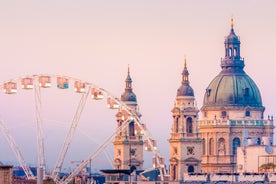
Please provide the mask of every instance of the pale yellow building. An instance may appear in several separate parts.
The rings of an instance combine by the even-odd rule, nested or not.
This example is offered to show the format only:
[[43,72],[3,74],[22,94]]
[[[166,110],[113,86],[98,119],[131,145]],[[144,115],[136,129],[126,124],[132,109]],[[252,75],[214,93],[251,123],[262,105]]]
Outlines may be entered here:
[[210,83],[206,89],[203,102],[201,109],[202,116],[201,120],[198,120],[198,110],[195,104],[195,99],[193,90],[189,84],[188,76],[189,74],[185,63],[183,74],[182,85],[178,88],[175,106],[172,111],[173,115],[173,122],[169,140],[170,148],[170,180],[182,180],[185,175],[192,172],[199,173],[199,172],[208,173],[234,173],[238,171],[237,165],[237,149],[242,146],[247,146],[249,140],[254,141],[254,145],[262,145],[262,140],[269,137],[273,145],[273,118],[264,119],[264,114],[265,108],[262,103],[261,93],[255,83],[244,70],[245,65],[244,60],[241,56],[240,45],[240,38],[235,34],[232,19],[230,33],[224,40],[225,53],[224,58],[220,60],[221,71]]
[[201,172],[201,159],[202,147],[201,149],[202,142],[199,136],[197,121],[198,119],[198,113],[199,111],[196,105],[194,93],[189,81],[189,73],[186,64],[186,60],[185,58],[184,70],[183,68],[181,86],[178,88],[177,93],[175,105],[172,111],[173,120],[169,142],[170,146],[170,180],[183,180],[183,173]]
[[[143,140],[143,136],[139,128],[135,124],[134,122],[130,122],[129,125],[116,135],[113,143],[114,147],[114,169],[135,169],[139,170],[143,169],[144,158],[143,157],[143,148],[144,144]],[[138,106],[136,96],[132,88],[132,80],[130,74],[129,67],[128,69],[128,73],[126,78],[125,83],[126,84],[124,93],[121,96],[121,100],[132,109],[136,113],[138,117],[141,117]],[[117,120],[117,127],[121,126],[124,120],[126,120],[128,115],[123,109],[119,109],[118,113],[116,114]]]

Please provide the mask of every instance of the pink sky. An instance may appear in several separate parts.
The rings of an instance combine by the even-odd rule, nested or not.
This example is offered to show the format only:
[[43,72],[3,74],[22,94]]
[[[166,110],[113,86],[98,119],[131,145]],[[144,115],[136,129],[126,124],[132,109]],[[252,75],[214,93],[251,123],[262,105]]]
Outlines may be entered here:
[[[266,108],[265,115],[275,115],[276,103],[276,89],[275,85],[276,73],[275,55],[276,31],[276,1],[272,0],[265,1],[249,0],[226,0],[196,1],[192,0],[166,1],[69,1],[65,0],[55,1],[12,1],[0,1],[0,4],[0,78],[2,82],[22,76],[41,73],[67,75],[93,83],[111,92],[118,97],[123,93],[128,63],[130,67],[134,90],[137,96],[143,120],[147,125],[153,136],[157,139],[160,150],[168,162],[168,141],[172,120],[171,113],[177,89],[180,85],[184,54],[186,55],[191,84],[195,92],[198,108],[202,106],[203,96],[206,88],[211,81],[220,71],[220,58],[224,56],[224,38],[230,32],[230,17],[234,16],[234,27],[236,34],[240,36],[241,42],[241,55],[245,60],[245,70],[257,84],[262,94],[263,104]],[[43,92],[43,102],[45,119],[53,119],[57,121],[70,121],[77,107],[78,99],[72,89],[64,93],[54,89]],[[8,96],[0,93],[1,109],[0,116],[5,122],[21,123],[35,117],[33,93],[24,92],[15,96]],[[104,104],[100,102],[89,102],[80,123],[84,127],[93,124],[90,135],[101,142],[111,133],[116,124],[114,112],[107,111]],[[30,152],[35,152],[35,138],[23,139],[32,128],[27,127],[18,130],[16,138],[21,140],[22,150],[26,149],[27,161],[35,163],[34,157]],[[65,134],[62,128],[55,128],[55,133],[47,129],[45,135],[45,141],[51,142],[51,138],[59,136],[61,141]],[[1,133],[0,144],[1,150],[8,149],[4,137]],[[0,151],[0,160],[5,160],[9,151]],[[71,152],[79,157],[67,159],[82,159],[82,155],[76,149]],[[49,144],[50,148],[45,149],[59,151],[58,146]],[[80,135],[77,139],[87,145],[85,138]],[[48,160],[54,160],[55,156],[48,151]],[[95,135],[98,131],[106,135]]]

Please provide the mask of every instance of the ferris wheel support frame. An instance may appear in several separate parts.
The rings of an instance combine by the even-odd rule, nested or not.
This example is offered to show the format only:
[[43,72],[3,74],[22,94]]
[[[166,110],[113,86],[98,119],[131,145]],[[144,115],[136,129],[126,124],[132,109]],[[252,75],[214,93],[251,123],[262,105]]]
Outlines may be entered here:
[[11,135],[9,129],[7,128],[2,120],[0,120],[0,127],[6,138],[9,144],[21,166],[25,173],[27,178],[29,179],[33,179],[34,177],[34,175],[28,166],[26,162],[23,157],[23,156],[20,151],[19,148],[15,142],[15,141]]
[[37,121],[36,122],[37,140],[38,154],[38,167],[41,168],[42,168],[42,176],[44,180],[46,177],[46,166],[45,157],[44,138],[44,134],[43,127],[42,123],[43,123],[41,116],[41,111],[42,107],[41,100],[41,94],[40,87],[35,83],[34,87],[35,95],[35,101],[36,117]]
[[61,150],[55,166],[52,172],[51,177],[55,182],[57,181],[63,164],[65,157],[72,139],[76,130],[83,110],[90,92],[90,86],[86,93],[83,93],[80,101],[75,114],[72,121],[70,128],[64,141],[64,143]]

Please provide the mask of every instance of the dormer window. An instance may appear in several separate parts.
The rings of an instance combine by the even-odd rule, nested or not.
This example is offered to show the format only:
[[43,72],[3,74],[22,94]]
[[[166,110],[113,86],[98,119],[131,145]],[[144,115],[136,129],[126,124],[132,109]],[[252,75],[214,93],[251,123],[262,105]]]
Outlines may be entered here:
[[245,94],[242,94],[246,97],[250,96],[249,95],[249,88],[247,87],[245,89],[244,87],[243,93]]
[[221,114],[222,118],[225,118],[227,114],[226,111],[222,111]]
[[208,96],[210,96],[211,90],[212,89],[206,89],[207,95]]
[[245,115],[246,117],[250,117],[250,111],[248,110],[246,110]]

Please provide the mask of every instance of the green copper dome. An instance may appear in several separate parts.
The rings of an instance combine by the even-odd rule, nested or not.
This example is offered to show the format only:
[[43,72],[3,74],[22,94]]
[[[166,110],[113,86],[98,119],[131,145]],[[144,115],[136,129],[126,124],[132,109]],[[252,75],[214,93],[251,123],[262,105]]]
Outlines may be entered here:
[[218,75],[217,75],[209,85],[206,90],[204,98],[204,103],[203,107],[245,107],[250,106],[252,107],[263,108],[262,103],[261,95],[257,86],[251,78],[245,73],[226,73],[222,72]]
[[221,66],[222,70],[212,81],[207,88],[205,93],[202,110],[218,108],[239,108],[250,107],[264,110],[264,108],[262,105],[262,101],[260,92],[255,82],[243,71],[244,65],[244,60],[240,56],[240,41],[238,36],[236,36],[232,25],[230,33],[226,38],[224,43],[225,45],[225,57],[221,61]]

